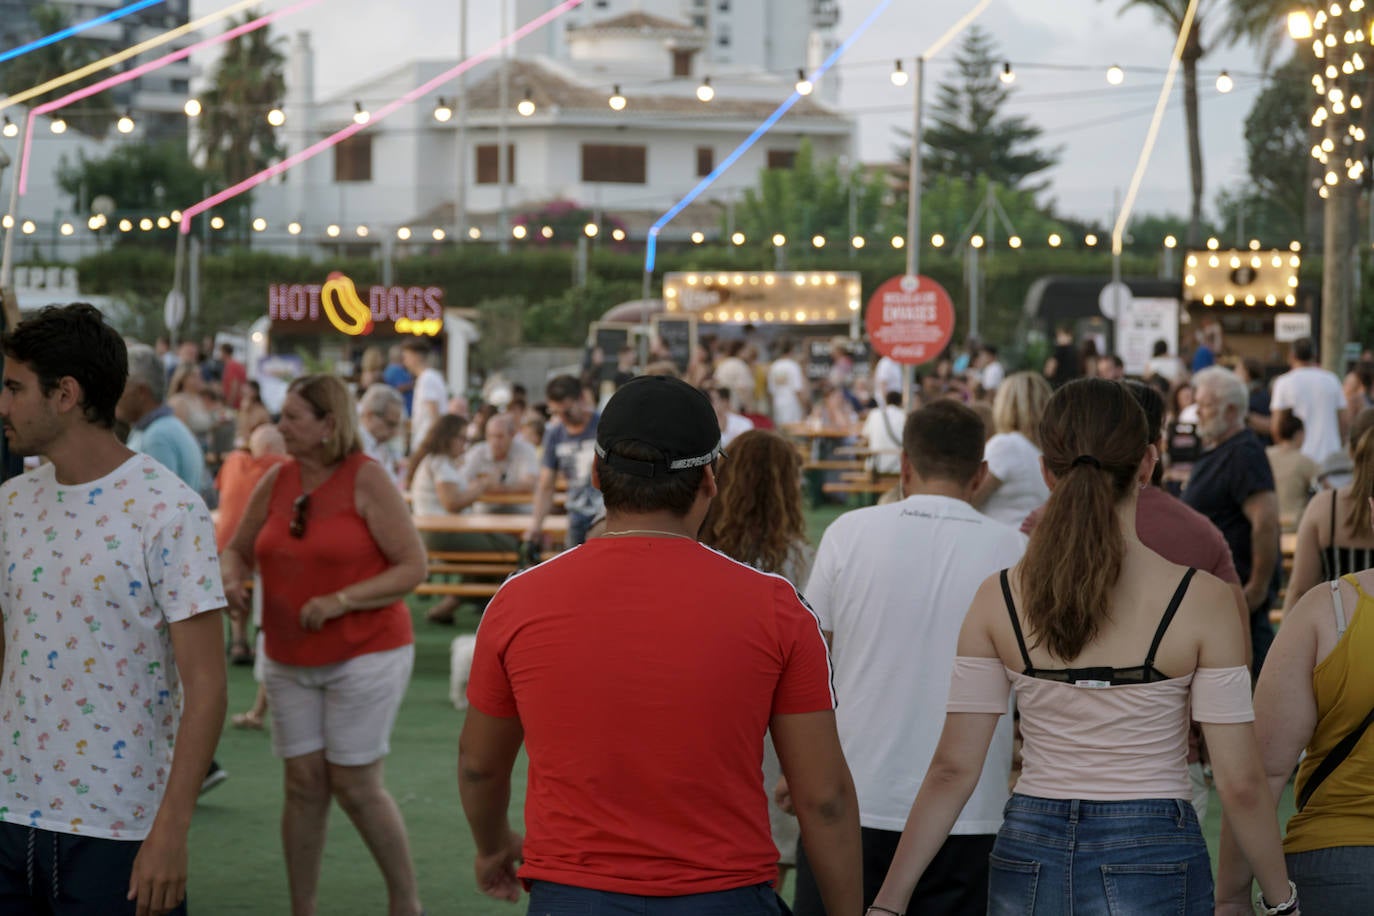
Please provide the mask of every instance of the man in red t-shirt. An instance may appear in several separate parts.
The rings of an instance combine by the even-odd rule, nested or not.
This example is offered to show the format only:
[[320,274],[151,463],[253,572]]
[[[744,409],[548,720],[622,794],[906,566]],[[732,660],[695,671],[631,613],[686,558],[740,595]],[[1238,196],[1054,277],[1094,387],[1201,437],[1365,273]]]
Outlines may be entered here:
[[[723,456],[719,427],[707,396],[675,378],[641,376],[617,390],[598,424],[593,481],[606,499],[606,534],[509,580],[491,601],[479,629],[468,690],[469,706],[459,749],[459,791],[475,840],[477,885],[490,896],[518,901],[521,881],[531,894],[531,911],[553,914],[584,912],[697,913],[777,914],[776,863],[761,772],[764,734],[771,731],[800,821],[803,842],[830,913],[860,913],[862,875],[857,799],[836,733],[828,654],[816,618],[787,580],[753,570],[697,543],[696,535],[716,490],[715,462]],[[523,741],[529,757],[525,839],[511,831],[507,816],[512,766]]]

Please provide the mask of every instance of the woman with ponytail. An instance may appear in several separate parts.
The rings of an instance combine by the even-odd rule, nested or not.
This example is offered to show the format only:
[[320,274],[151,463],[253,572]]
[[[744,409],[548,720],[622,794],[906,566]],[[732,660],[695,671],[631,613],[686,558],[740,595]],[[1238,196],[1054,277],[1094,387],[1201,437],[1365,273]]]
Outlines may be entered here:
[[1044,474],[1052,495],[1021,563],[981,584],[960,633],[944,732],[914,804],[892,866],[870,913],[899,914],[920,910],[911,891],[954,823],[977,781],[995,727],[1014,691],[1021,716],[1024,765],[990,859],[989,913],[1042,915],[1076,912],[1212,914],[1215,901],[1207,850],[1191,803],[1186,761],[1189,714],[1203,726],[1224,811],[1271,912],[1297,913],[1297,900],[1287,879],[1275,813],[1254,738],[1245,639],[1228,587],[1209,574],[1172,564],[1142,545],[1135,533],[1136,495],[1150,480],[1159,454],[1147,440],[1146,419],[1134,397],[1120,383],[1088,378],[1067,384],[1050,398],[1039,428]]
[[1350,450],[1353,461],[1353,479],[1349,485],[1318,495],[1309,501],[1299,523],[1293,567],[1284,598],[1285,616],[1312,586],[1374,567],[1374,532],[1371,528],[1370,500],[1374,495],[1374,409],[1366,409],[1356,417],[1350,431]]

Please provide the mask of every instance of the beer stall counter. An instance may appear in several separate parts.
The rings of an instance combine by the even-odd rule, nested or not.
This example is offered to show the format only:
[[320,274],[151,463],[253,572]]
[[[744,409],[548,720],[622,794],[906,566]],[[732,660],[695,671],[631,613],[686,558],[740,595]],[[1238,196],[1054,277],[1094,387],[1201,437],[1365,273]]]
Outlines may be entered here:
[[613,374],[616,354],[626,346],[636,346],[645,329],[665,346],[680,369],[685,369],[695,355],[700,336],[757,340],[767,345],[786,336],[800,343],[799,357],[812,381],[824,378],[830,370],[832,346],[841,343],[854,359],[856,374],[868,374],[868,349],[860,334],[862,295],[860,274],[848,271],[678,271],[664,274],[663,299],[628,302],[614,307],[590,327],[586,346],[600,350],[605,367]]

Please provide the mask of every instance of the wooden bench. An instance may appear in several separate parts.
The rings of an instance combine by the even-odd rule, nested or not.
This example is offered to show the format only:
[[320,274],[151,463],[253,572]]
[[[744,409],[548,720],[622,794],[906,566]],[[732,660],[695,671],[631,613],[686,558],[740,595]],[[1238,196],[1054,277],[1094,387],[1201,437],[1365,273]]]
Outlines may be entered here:
[[802,466],[802,471],[863,471],[863,463],[852,460],[826,459],[828,460],[814,460],[805,462]]
[[425,596],[490,597],[494,596],[502,583],[498,582],[491,582],[487,583],[428,581],[420,585],[414,590],[414,594]]

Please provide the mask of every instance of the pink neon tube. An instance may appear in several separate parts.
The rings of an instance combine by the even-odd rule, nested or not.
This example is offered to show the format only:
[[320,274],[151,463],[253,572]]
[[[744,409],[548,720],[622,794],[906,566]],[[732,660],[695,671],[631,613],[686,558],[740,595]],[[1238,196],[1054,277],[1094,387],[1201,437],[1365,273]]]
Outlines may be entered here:
[[265,26],[278,19],[317,4],[322,0],[299,0],[299,2],[228,30],[220,35],[208,38],[149,62],[33,108],[28,115],[19,175],[19,196],[25,195],[27,188],[27,175],[32,149],[32,137],[36,117],[56,110],[185,58],[199,50],[223,43]]
[[365,124],[352,123],[331,135],[242,181],[184,210],[179,230],[182,235],[188,234],[194,217],[263,183],[291,168],[314,157],[448,82],[469,69],[581,4],[585,0],[565,0],[552,9],[527,23],[489,47],[378,109]]

